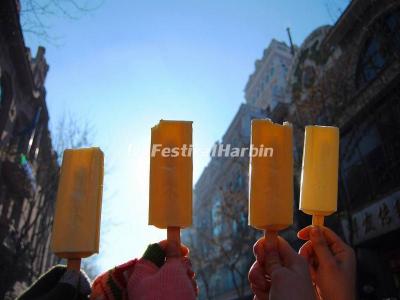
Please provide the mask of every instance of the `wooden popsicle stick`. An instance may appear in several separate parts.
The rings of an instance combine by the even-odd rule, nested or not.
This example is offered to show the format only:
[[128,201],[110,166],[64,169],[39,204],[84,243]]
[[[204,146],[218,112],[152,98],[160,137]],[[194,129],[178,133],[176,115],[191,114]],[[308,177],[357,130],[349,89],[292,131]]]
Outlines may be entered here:
[[324,216],[320,215],[313,215],[312,218],[312,225],[315,226],[323,226],[324,224]]
[[178,227],[168,227],[167,230],[167,237],[168,245],[175,244],[179,252],[175,255],[180,257],[181,253],[180,251],[181,245],[180,232],[180,228]]
[[67,269],[69,270],[73,270],[80,271],[81,261],[80,257],[79,259],[68,259],[67,262]]
[[[278,250],[278,233],[277,231],[265,230],[264,231],[264,236],[265,240],[269,240],[272,241],[273,245],[277,252]],[[270,275],[266,264],[263,266],[264,270],[265,274],[266,274]]]
[[278,233],[277,231],[265,230],[264,231],[264,238],[267,239],[272,240],[276,248],[277,248],[278,238]]

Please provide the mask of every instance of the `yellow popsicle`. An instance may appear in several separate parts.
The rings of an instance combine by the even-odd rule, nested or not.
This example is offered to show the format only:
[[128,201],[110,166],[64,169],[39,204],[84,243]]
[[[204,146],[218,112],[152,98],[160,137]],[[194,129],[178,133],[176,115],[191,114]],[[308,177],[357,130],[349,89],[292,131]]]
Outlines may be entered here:
[[270,232],[276,232],[286,228],[293,223],[293,153],[292,126],[286,122],[282,125],[273,123],[270,119],[254,119],[252,123],[251,148],[273,148],[273,155],[251,155],[250,160],[250,180],[249,203],[249,225],[258,229],[263,229]]
[[313,215],[313,225],[323,225],[323,218],[333,213],[337,210],[338,176],[339,150],[339,130],[337,127],[325,126],[306,126],[303,154],[303,158],[301,179],[300,202],[300,210],[308,214]]
[[[69,149],[64,151],[62,164],[59,181],[55,214],[53,226],[51,245],[51,249],[57,256],[71,260],[79,260],[83,258],[99,252],[100,225],[102,200],[104,155],[100,148],[86,148],[73,150]],[[79,268],[78,264],[75,268]]]
[[161,120],[158,125],[151,129],[150,170],[149,211],[149,224],[161,228],[184,228],[192,225],[192,155],[191,151],[192,143],[192,121],[173,121]]

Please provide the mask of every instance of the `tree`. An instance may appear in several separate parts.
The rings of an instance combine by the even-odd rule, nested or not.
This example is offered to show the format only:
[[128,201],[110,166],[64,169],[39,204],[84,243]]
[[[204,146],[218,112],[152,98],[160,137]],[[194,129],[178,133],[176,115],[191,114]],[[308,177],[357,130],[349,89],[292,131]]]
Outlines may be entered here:
[[195,211],[211,212],[211,219],[191,230],[191,234],[188,242],[191,249],[191,258],[201,286],[204,290],[206,299],[213,299],[223,292],[223,287],[218,285],[218,281],[230,282],[238,298],[241,299],[245,297],[248,290],[248,283],[247,274],[253,259],[251,248],[257,237],[257,231],[248,226],[247,220],[248,202],[247,198],[248,184],[248,157],[240,157],[236,158],[226,158],[223,173],[230,175],[217,178],[215,182],[211,182],[213,199],[202,199]]
[[24,32],[32,35],[46,42],[54,42],[58,37],[51,33],[51,28],[50,21],[55,18],[65,18],[71,20],[77,20],[87,14],[99,8],[102,4],[103,0],[90,1],[80,0],[20,0],[21,8],[20,7],[21,21],[21,25]]
[[227,186],[220,186],[219,188],[221,195],[221,204],[219,210],[220,217],[214,226],[222,228],[217,234],[213,236],[213,241],[220,256],[221,263],[221,267],[229,272],[231,281],[239,300],[246,296],[246,288],[248,288],[248,279],[247,274],[252,262],[252,246],[257,239],[257,231],[248,225],[248,179],[249,161],[248,157],[239,157],[237,158],[231,158],[231,174],[233,175]]
[[[188,244],[191,248],[190,255],[191,260],[196,269],[197,279],[202,295],[205,291],[205,298],[210,300],[213,299],[212,294],[210,283],[210,274],[214,274],[217,270],[218,265],[217,261],[213,255],[213,246],[208,244],[202,244],[204,241],[208,241],[208,236],[204,237],[200,230],[198,233],[196,229],[190,229]],[[200,244],[196,244],[196,239],[198,239],[202,242]]]

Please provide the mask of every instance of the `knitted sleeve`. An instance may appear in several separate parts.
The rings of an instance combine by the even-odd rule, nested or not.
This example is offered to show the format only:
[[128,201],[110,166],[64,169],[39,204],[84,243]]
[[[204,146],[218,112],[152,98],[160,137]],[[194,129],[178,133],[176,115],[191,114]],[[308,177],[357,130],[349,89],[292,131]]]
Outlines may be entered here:
[[[92,292],[90,298],[92,300],[128,300],[127,288],[128,280],[133,272],[135,266],[138,260],[134,259],[105,272],[97,277],[93,283],[92,288]],[[149,245],[144,254],[142,259],[145,259],[154,264],[157,269],[165,263],[165,253],[157,242],[156,244]]]

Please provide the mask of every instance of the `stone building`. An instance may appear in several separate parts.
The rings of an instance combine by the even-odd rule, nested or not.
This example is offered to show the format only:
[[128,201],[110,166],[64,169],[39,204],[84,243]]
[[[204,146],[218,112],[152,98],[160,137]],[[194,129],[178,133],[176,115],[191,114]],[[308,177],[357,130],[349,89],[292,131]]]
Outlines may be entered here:
[[[301,157],[304,126],[310,124],[332,125],[339,126],[341,133],[338,212],[327,218],[327,225],[340,234],[355,249],[358,262],[358,292],[360,299],[396,299],[400,297],[400,199],[400,175],[399,171],[400,155],[400,89],[400,3],[396,1],[373,1],[353,0],[333,27],[320,27],[309,36],[297,52],[292,68],[289,72],[288,87],[291,103],[287,117],[295,126],[295,135],[298,163],[296,167],[298,177],[300,172],[299,164]],[[309,223],[302,213],[297,212],[300,227]]]
[[287,98],[285,95],[287,73],[292,63],[293,57],[290,48],[283,42],[272,39],[272,40],[268,47],[264,50],[263,57],[255,62],[255,71],[250,76],[245,88],[245,98],[247,103],[260,108],[269,112],[273,111],[279,103],[287,103]]
[[[251,126],[251,120],[255,118],[264,118],[272,116],[277,117],[287,112],[286,81],[288,71],[291,66],[293,58],[289,47],[284,43],[273,39],[269,45],[264,51],[262,59],[256,61],[254,73],[250,76],[245,88],[245,94],[246,104],[242,104],[221,140],[215,144],[211,150],[211,160],[202,173],[194,188],[194,204],[195,214],[193,228],[184,233],[183,239],[191,248],[191,256],[197,266],[198,282],[202,291],[200,299],[252,299],[247,277],[247,272],[254,259],[250,250],[261,233],[249,227],[247,218],[248,206],[248,182],[249,156],[238,157],[224,156],[234,148],[246,148],[250,146]],[[224,155],[218,156],[218,151]]]
[[49,250],[49,240],[54,204],[57,181],[58,167],[56,156],[53,150],[48,126],[49,116],[45,100],[46,94],[44,82],[49,68],[44,57],[45,49],[40,47],[35,57],[31,56],[30,50],[25,46],[20,24],[18,2],[14,0],[1,0],[0,5],[0,298],[4,299],[6,291],[11,298],[13,287],[18,294],[18,288],[29,282],[56,262],[56,258]]
[[324,42],[331,51],[341,51],[338,56],[339,66],[346,62],[348,72],[353,74],[346,87],[348,98],[348,103],[338,119],[341,130],[340,209],[344,216],[340,218],[344,235],[351,244],[355,247],[359,264],[359,292],[361,298],[391,298],[400,297],[400,125],[400,1],[353,1],[329,34]]
[[[333,26],[322,26],[314,30],[296,51],[295,57],[291,58],[289,48],[282,43],[273,41],[261,60],[256,62],[256,69],[246,86],[245,95],[247,104],[257,111],[257,118],[269,117],[276,122],[289,121],[294,125],[295,155],[295,224],[282,234],[297,249],[301,242],[295,237],[297,230],[311,223],[311,219],[298,210],[298,195],[301,167],[304,126],[314,124],[339,126],[341,133],[338,212],[326,219],[326,224],[337,232],[355,249],[358,263],[358,294],[360,299],[400,299],[400,126],[400,2],[395,0],[353,0]],[[210,290],[210,299],[235,299],[237,295],[231,285],[225,284],[232,279],[228,269],[218,275],[216,267],[223,257],[208,246],[210,241],[205,244],[201,237],[205,235],[215,237],[226,231],[233,237],[242,240],[244,232],[230,231],[235,223],[221,219],[219,212],[224,212],[230,207],[218,205],[224,197],[224,184],[232,185],[234,191],[236,171],[241,170],[246,191],[248,174],[246,169],[232,169],[228,166],[238,166],[238,161],[223,159],[212,159],[195,186],[194,193],[194,204],[198,215],[187,241],[196,242],[199,250],[195,255],[208,258],[198,270],[199,278],[204,277],[209,282],[199,280],[203,291]],[[280,58],[271,64],[267,63],[279,44],[285,54],[287,71]],[[272,65],[279,69],[279,62],[281,67],[273,84],[269,83]],[[244,247],[250,247],[249,240],[254,239],[254,231],[248,230],[245,234],[249,239],[244,241]],[[247,210],[234,211],[236,222],[240,221]],[[231,191],[229,199],[246,196]],[[271,92],[276,83],[281,93]],[[226,133],[232,132],[234,120]],[[247,262],[242,265],[244,271]]]
[[248,251],[256,239],[258,233],[247,225],[248,166],[249,156],[235,157],[233,148],[248,148],[250,143],[251,125],[251,120],[255,118],[264,118],[265,114],[260,108],[247,104],[242,104],[221,140],[215,144],[211,150],[211,158],[209,163],[202,173],[194,188],[194,223],[191,229],[184,232],[183,241],[191,246],[191,256],[196,267],[197,279],[201,290],[200,299],[240,299],[252,299],[247,280],[247,272],[253,261],[252,253]]

